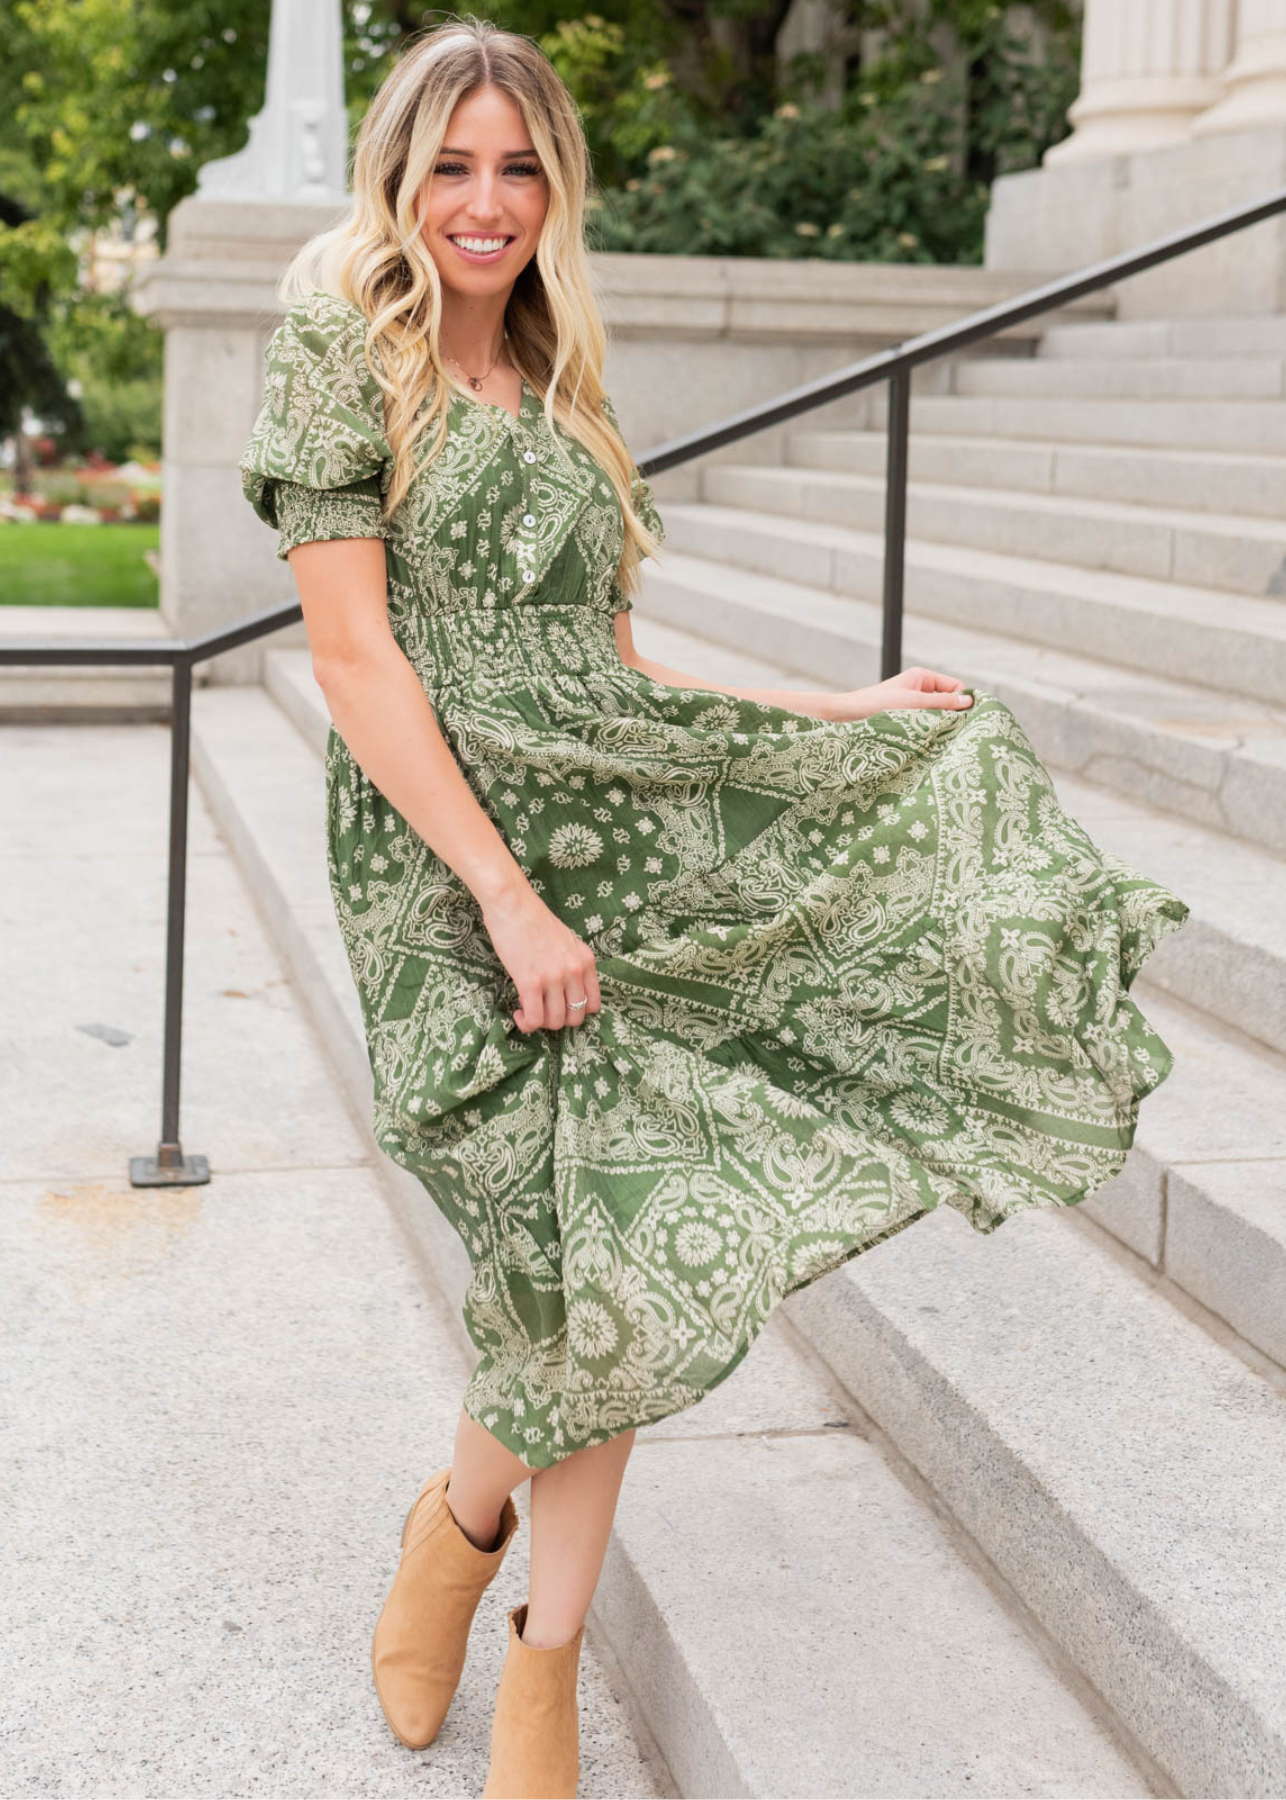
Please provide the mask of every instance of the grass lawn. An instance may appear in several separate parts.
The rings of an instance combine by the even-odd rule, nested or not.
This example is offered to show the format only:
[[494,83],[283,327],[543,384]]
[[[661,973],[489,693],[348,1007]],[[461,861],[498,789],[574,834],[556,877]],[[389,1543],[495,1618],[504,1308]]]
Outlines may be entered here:
[[159,603],[157,579],[143,559],[145,551],[158,548],[159,524],[98,524],[29,523],[0,525],[0,605],[114,606],[156,608]]

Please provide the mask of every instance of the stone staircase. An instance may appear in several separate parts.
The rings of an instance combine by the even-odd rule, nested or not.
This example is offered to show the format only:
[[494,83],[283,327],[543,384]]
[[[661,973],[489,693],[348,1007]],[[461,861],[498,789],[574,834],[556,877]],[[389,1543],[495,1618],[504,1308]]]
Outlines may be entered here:
[[[683,1795],[1279,1795],[1286,1790],[1286,628],[1278,572],[1286,561],[1285,320],[1077,325],[1049,330],[1036,356],[960,363],[949,391],[913,397],[906,655],[995,690],[1017,712],[1070,809],[1102,844],[1172,884],[1193,906],[1189,926],[1159,947],[1133,991],[1177,1056],[1173,1075],[1146,1103],[1122,1176],[1073,1211],[1024,1214],[984,1239],[948,1208],[787,1299],[739,1371],[697,1407],[639,1433],[591,1620]],[[639,649],[669,665],[732,684],[840,687],[878,678],[882,438],[876,406],[858,429],[794,432],[782,466],[707,464],[697,501],[660,503],[668,539],[633,618]],[[208,687],[194,697],[193,764],[361,1120],[368,1118],[370,1080],[357,1003],[325,888],[321,754],[329,721],[305,651],[273,649],[262,688]],[[461,1245],[412,1179],[385,1160],[389,1194],[455,1327],[466,1273]]]

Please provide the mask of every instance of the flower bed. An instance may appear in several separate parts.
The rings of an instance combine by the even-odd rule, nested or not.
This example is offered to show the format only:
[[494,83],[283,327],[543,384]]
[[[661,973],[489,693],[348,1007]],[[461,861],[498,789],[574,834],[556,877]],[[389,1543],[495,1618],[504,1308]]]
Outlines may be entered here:
[[154,524],[159,520],[161,496],[160,464],[127,463],[119,466],[88,458],[82,465],[37,470],[30,491],[0,491],[0,522],[23,523],[59,522],[68,524],[125,523]]

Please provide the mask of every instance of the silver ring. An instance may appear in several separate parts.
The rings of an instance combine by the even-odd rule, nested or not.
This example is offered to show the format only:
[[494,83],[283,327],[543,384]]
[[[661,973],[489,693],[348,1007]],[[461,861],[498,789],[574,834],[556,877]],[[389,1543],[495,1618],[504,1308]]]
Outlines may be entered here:
[[567,1003],[570,1008],[578,1009],[587,1005],[587,997],[577,1001],[570,1001]]

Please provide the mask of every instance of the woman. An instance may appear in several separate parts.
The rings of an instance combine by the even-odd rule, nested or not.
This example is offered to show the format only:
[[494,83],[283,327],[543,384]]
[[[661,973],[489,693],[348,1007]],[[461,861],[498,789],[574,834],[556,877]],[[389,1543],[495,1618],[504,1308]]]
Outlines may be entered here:
[[531,41],[472,19],[437,26],[406,53],[371,104],[356,143],[352,218],[300,252],[282,290],[290,310],[268,346],[265,402],[241,465],[248,499],[278,533],[299,588],[315,671],[332,715],[326,763],[330,886],[368,1032],[378,1144],[417,1176],[464,1240],[472,1266],[464,1318],[481,1357],[465,1391],[450,1464],[434,1473],[407,1514],[401,1562],[373,1638],[375,1686],[392,1730],[411,1748],[432,1742],[457,1687],[471,1618],[517,1527],[512,1490],[532,1479],[529,1597],[510,1611],[485,1795],[574,1795],[578,1777],[576,1679],[583,1628],[636,1428],[694,1404],[735,1369],[777,1301],[947,1202],[984,1233],[1026,1207],[1074,1204],[1120,1170],[1141,1101],[1168,1073],[1172,1057],[1126,993],[1145,956],[1188,915],[1180,898],[1101,851],[1063,811],[1016,718],[994,695],[922,668],[860,690],[824,693],[721,687],[638,655],[629,629],[639,558],[661,546],[662,526],[600,383],[605,341],[582,238],[587,155],[575,105]]

